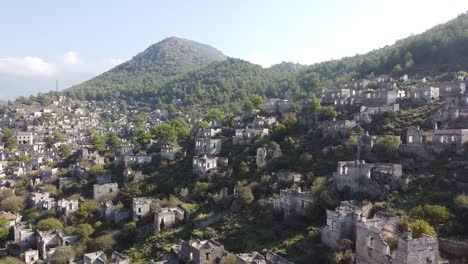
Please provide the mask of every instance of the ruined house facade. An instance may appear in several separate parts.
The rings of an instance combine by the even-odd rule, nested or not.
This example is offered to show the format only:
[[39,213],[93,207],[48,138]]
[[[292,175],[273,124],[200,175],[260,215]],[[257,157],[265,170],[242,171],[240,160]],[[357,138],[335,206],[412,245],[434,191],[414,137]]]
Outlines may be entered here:
[[337,136],[335,135],[344,136],[346,135],[351,131],[349,130],[357,126],[357,124],[355,120],[331,120],[329,121],[323,121],[320,126],[323,134],[325,136]]
[[197,155],[218,155],[221,151],[222,146],[222,142],[221,139],[216,139],[205,137],[203,138],[196,138],[195,143],[195,150]]
[[430,104],[439,99],[439,88],[435,87],[411,87],[409,93],[409,99],[413,105],[425,105]]
[[152,208],[153,208],[157,205],[157,201],[155,199],[144,197],[141,197],[137,198],[133,198],[132,201],[132,215],[134,220],[143,218],[144,217],[150,214]]
[[439,129],[427,131],[423,131],[418,127],[413,128],[408,128],[406,135],[406,143],[402,145],[401,150],[402,152],[418,154],[422,154],[428,151],[432,151],[436,153],[447,152],[463,153],[465,145],[468,141],[468,129]]
[[263,147],[257,149],[256,159],[256,163],[257,167],[264,167],[267,163],[276,158],[281,156],[281,150],[279,149],[271,149]]
[[363,161],[339,161],[337,167],[337,171],[333,173],[333,180],[336,187],[339,191],[347,190],[353,193],[365,193],[372,197],[382,197],[386,192],[384,185],[388,185],[392,189],[398,189],[406,187],[409,182],[405,179],[402,178],[402,164],[382,163],[366,163]]
[[16,134],[16,140],[19,146],[20,145],[31,145],[33,144],[34,136],[32,132],[26,132],[18,131]]
[[356,264],[405,264],[407,263],[418,264],[439,263],[439,257],[438,240],[436,238],[422,234],[420,238],[413,238],[410,230],[400,233],[398,229],[399,218],[393,216],[377,213],[373,219],[364,219],[357,223],[356,234]]
[[108,183],[106,184],[99,185],[97,184],[93,185],[93,199],[96,200],[101,200],[106,199],[110,200],[114,199],[118,195],[120,191],[117,183]]
[[250,145],[254,143],[256,138],[258,137],[260,138],[268,135],[269,134],[269,130],[265,128],[266,129],[256,129],[246,128],[244,129],[235,129],[235,135],[232,137],[234,146],[235,145]]
[[310,208],[315,204],[316,200],[312,194],[304,192],[299,188],[293,190],[281,190],[279,198],[273,201],[273,208],[276,213],[285,216],[283,217],[288,217],[294,215],[305,216]]
[[334,211],[330,210],[326,210],[327,217],[326,226],[321,229],[321,239],[323,243],[333,249],[338,247],[340,240],[345,239],[355,240],[356,236],[356,226],[357,222],[364,218],[368,217],[372,208],[372,203],[365,204],[352,200],[350,201],[341,201],[340,205]]
[[176,223],[185,219],[185,213],[183,209],[177,207],[175,208],[162,208],[157,212],[155,213],[154,218],[154,227],[156,231],[160,231],[171,227]]
[[161,158],[167,160],[172,161],[176,159],[178,153],[180,153],[182,149],[181,147],[178,147],[166,145],[166,146],[161,147],[161,153],[160,151]]
[[199,156],[194,156],[192,165],[193,171],[194,174],[203,177],[210,173],[216,172],[218,170],[218,166],[227,166],[228,162],[228,158],[218,157],[211,157],[205,156],[197,157]]
[[200,264],[217,262],[222,258],[225,253],[224,246],[218,242],[213,239],[205,240],[196,240],[187,242],[179,238],[178,249],[178,253],[179,259],[187,263],[191,263]]

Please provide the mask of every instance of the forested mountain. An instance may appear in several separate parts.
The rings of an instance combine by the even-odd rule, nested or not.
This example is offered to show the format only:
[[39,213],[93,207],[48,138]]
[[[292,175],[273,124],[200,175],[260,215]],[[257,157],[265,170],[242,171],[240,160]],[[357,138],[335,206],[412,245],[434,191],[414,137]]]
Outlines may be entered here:
[[91,80],[67,90],[69,96],[84,99],[102,99],[110,97],[115,98],[132,96],[138,98],[151,96],[158,97],[164,104],[176,98],[182,99],[186,104],[207,103],[226,103],[244,99],[251,94],[270,96],[288,97],[302,95],[310,90],[331,85],[371,73],[400,75],[404,73],[451,71],[466,70],[468,66],[468,12],[446,23],[435,27],[423,33],[398,41],[393,45],[372,51],[366,54],[329,61],[307,66],[284,62],[266,69],[245,61],[232,59],[223,61],[226,57],[214,48],[188,40],[173,38],[166,39],[152,46],[129,61]]
[[174,37],[169,37],[151,46],[128,61],[90,80],[71,88],[71,90],[87,97],[93,97],[118,93],[123,90],[132,89],[130,90],[140,89],[144,87],[152,87],[166,78],[204,67],[213,62],[221,61],[228,58],[222,52],[210,46],[193,41]]

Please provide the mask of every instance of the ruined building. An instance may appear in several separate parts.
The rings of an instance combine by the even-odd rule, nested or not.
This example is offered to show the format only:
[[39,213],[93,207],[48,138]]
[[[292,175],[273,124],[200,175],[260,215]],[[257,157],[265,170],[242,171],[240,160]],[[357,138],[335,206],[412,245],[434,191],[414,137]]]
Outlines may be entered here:
[[333,249],[338,247],[340,240],[345,239],[355,240],[356,234],[356,226],[357,222],[364,218],[368,217],[372,208],[372,203],[362,204],[356,201],[353,200],[349,201],[341,201],[340,205],[334,211],[328,210],[326,211],[327,215],[327,219],[326,226],[321,229],[321,239],[323,243]]
[[398,189],[407,187],[409,180],[402,178],[402,168],[401,164],[383,163],[367,163],[357,160],[359,161],[339,161],[337,167],[337,171],[333,173],[333,180],[336,187],[339,191],[347,190],[352,193],[365,193],[372,197],[382,197],[388,190],[384,187],[387,186],[391,189]]
[[212,263],[219,261],[225,253],[224,246],[218,242],[213,239],[205,240],[198,240],[187,242],[181,239],[179,239],[178,247],[177,252],[180,260],[184,261],[186,263],[193,263],[197,264]]
[[183,209],[179,208],[175,207],[177,208],[162,208],[157,212],[155,213],[154,218],[154,227],[156,231],[160,231],[169,228],[179,221],[183,221],[185,218],[185,213]]
[[314,205],[316,200],[311,193],[302,192],[300,187],[295,190],[281,190],[279,198],[273,201],[273,208],[275,212],[284,216],[284,217],[288,217],[294,215],[305,216],[310,208]]
[[364,219],[357,223],[356,236],[356,263],[359,264],[417,264],[439,263],[439,255],[438,242],[437,238],[422,234],[420,238],[413,238],[410,230],[399,230],[399,218],[394,216],[387,215],[377,212],[373,219]]
[[403,144],[401,148],[402,152],[418,154],[423,154],[427,151],[428,152],[432,151],[436,153],[447,152],[463,153],[465,145],[468,141],[468,129],[447,129],[424,131],[417,127],[415,128],[409,128],[407,131],[406,140],[406,144]]

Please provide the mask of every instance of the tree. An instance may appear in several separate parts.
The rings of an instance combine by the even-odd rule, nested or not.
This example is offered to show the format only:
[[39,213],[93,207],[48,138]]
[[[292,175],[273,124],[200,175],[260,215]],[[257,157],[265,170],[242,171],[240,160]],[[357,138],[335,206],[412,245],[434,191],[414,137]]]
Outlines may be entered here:
[[106,172],[105,167],[104,169],[103,165],[99,164],[96,164],[92,166],[89,171],[92,176],[96,176],[105,174]]
[[151,134],[147,132],[148,131],[144,128],[142,127],[138,127],[134,130],[134,134],[132,139],[133,143],[137,144],[142,147],[150,143],[151,138]]
[[262,109],[263,107],[264,101],[262,97],[258,95],[253,95],[250,100],[250,101],[252,104],[255,110],[256,109]]
[[105,146],[106,144],[104,138],[99,134],[95,132],[92,134],[90,142],[94,149],[101,152],[105,150]]
[[0,240],[2,241],[4,241],[8,238],[9,234],[10,226],[9,227],[10,222],[9,220],[3,217],[0,217]]
[[449,219],[450,215],[448,208],[444,206],[436,205],[419,205],[415,207],[409,212],[410,217],[417,219],[423,219],[433,224],[441,224],[445,222]]
[[59,147],[58,152],[59,156],[63,159],[64,159],[68,157],[72,154],[72,151],[70,146],[66,144],[61,144]]
[[396,153],[399,149],[399,147],[401,143],[400,137],[391,135],[385,135],[387,136],[379,137],[377,138],[374,144],[374,147],[377,153],[380,153],[386,155],[390,155]]
[[179,193],[180,196],[184,198],[188,196],[189,193],[188,188],[185,187],[181,189]]
[[401,74],[403,71],[403,69],[401,65],[399,64],[398,64],[394,66],[393,70],[392,70],[395,75],[401,75]]
[[67,264],[74,258],[75,254],[73,250],[70,246],[61,246],[56,248],[52,255],[48,258],[48,263],[53,264]]
[[172,143],[176,143],[178,138],[177,137],[177,133],[174,127],[170,124],[166,122],[156,125],[151,131],[151,133],[155,139],[163,143],[164,144]]
[[323,194],[326,190],[326,178],[324,177],[317,177],[314,181],[312,186],[311,189],[312,194],[313,194],[318,197],[323,195]]
[[0,260],[0,264],[24,264],[24,262],[16,258],[12,257],[6,257],[1,259]]
[[223,111],[219,108],[211,108],[207,113],[204,119],[204,120],[208,122],[217,121],[221,121],[224,119],[224,115]]
[[254,200],[254,197],[251,188],[247,186],[242,186],[244,187],[237,187],[237,191],[239,199],[239,200],[243,205],[247,205],[251,204]]
[[48,135],[44,140],[45,141],[45,145],[46,149],[51,149],[54,145],[54,140],[52,136]]
[[413,238],[417,238],[421,237],[422,234],[425,234],[434,237],[438,236],[437,235],[435,229],[427,222],[425,220],[419,219],[409,223],[408,226],[412,231],[412,234]]
[[115,133],[111,132],[109,132],[106,136],[106,143],[107,147],[111,150],[114,150],[116,146],[120,144],[120,139]]
[[58,219],[54,217],[50,217],[39,221],[37,224],[36,228],[41,231],[44,231],[56,229],[62,229],[63,227],[63,223]]
[[331,120],[339,116],[335,109],[331,106],[325,106],[324,108],[323,106],[321,112],[322,120]]
[[309,101],[309,114],[314,117],[319,113],[322,107],[319,99],[314,95],[312,95],[310,100]]
[[5,211],[9,211],[13,213],[17,213],[21,211],[24,207],[24,199],[20,197],[14,195],[4,199],[1,203],[1,209]]
[[2,137],[2,141],[5,145],[6,148],[12,149],[16,148],[17,144],[16,137],[15,139],[14,133],[12,130],[6,127],[3,127],[2,131],[3,135]]
[[64,135],[59,131],[58,130],[54,130],[53,133],[53,137],[54,143],[56,143],[65,141]]
[[99,205],[96,201],[92,200],[86,200],[80,204],[80,206],[78,210],[75,214],[77,218],[77,219],[84,220],[88,218],[98,211],[99,207]]

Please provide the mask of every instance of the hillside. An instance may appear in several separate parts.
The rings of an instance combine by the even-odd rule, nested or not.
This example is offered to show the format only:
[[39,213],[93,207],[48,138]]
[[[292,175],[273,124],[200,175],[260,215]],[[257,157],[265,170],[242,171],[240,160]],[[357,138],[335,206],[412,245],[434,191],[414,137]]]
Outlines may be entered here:
[[319,63],[305,67],[299,64],[283,63],[265,69],[245,61],[232,60],[214,65],[208,64],[226,59],[222,53],[211,47],[191,41],[175,38],[166,39],[152,46],[129,61],[101,75],[68,90],[68,95],[82,99],[125,98],[131,96],[142,99],[151,96],[163,97],[162,102],[167,103],[176,98],[185,99],[184,103],[190,104],[211,102],[220,104],[227,103],[250,94],[258,94],[267,96],[294,97],[308,92],[319,87],[326,87],[371,73],[400,75],[404,73],[451,72],[468,69],[468,12],[450,21],[421,33],[396,42],[395,44],[360,55]]
[[92,79],[69,89],[79,94],[85,94],[88,96],[95,97],[101,94],[107,95],[107,94],[130,89],[132,90],[155,86],[159,82],[169,77],[204,67],[213,62],[221,61],[227,58],[223,53],[210,46],[182,38],[171,37],[163,40],[151,46],[128,61]]

